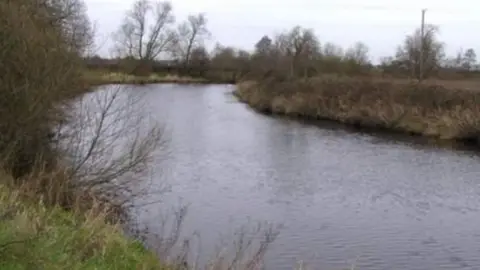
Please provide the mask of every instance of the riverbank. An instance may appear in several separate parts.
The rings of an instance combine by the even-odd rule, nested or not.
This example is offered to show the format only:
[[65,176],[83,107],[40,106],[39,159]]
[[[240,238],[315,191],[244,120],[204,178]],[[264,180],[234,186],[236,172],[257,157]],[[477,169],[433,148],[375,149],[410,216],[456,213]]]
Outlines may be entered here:
[[139,84],[168,83],[186,84],[199,83],[209,83],[208,80],[201,78],[185,77],[174,75],[167,75],[163,76],[156,74],[152,74],[148,76],[137,76],[120,73],[102,72],[90,71],[85,72],[85,77],[88,82],[93,85],[116,84]]
[[106,223],[104,214],[96,209],[91,209],[85,212],[66,211],[58,207],[46,206],[39,201],[27,201],[17,190],[8,188],[4,185],[0,185],[0,258],[1,269],[58,269],[170,269],[166,266],[161,264],[153,253],[146,250],[140,242],[125,237],[119,227]]
[[175,74],[165,74],[165,75],[153,73],[147,76],[138,76],[121,73],[94,71],[89,70],[84,73],[85,80],[90,86],[94,86],[110,84],[130,84],[134,85],[153,84],[165,83],[186,84],[227,84],[232,83],[231,79],[219,77],[215,79],[211,79],[199,77],[180,76]]
[[305,118],[332,120],[361,127],[393,130],[413,134],[452,140],[477,140],[480,136],[480,91],[468,90],[443,86],[439,84],[419,84],[411,82],[396,82],[363,78],[331,77],[317,77],[319,78],[300,79],[282,82],[273,80],[258,82],[251,81],[239,83],[234,93],[239,99],[258,111]]

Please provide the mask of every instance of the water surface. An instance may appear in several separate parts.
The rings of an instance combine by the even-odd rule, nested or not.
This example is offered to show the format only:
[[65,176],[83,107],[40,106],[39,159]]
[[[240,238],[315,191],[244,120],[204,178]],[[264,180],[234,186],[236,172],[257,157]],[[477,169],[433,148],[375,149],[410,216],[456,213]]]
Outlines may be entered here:
[[[446,149],[369,134],[352,132],[342,128],[324,128],[297,121],[266,116],[256,113],[230,96],[231,86],[202,86],[152,85],[132,89],[144,95],[145,107],[156,119],[166,125],[168,141],[156,155],[160,158],[153,165],[154,183],[168,185],[172,190],[162,196],[162,207],[178,205],[178,198],[190,205],[185,227],[186,232],[199,231],[202,241],[201,256],[209,256],[220,234],[227,233],[249,221],[267,221],[283,225],[266,258],[267,269],[290,269],[301,259],[314,269],[344,269],[354,263],[357,269],[385,270],[398,269],[480,269],[480,214],[480,179],[478,175],[480,159],[474,152]],[[154,229],[159,219],[155,212],[159,206],[151,206],[150,213],[140,218]]]

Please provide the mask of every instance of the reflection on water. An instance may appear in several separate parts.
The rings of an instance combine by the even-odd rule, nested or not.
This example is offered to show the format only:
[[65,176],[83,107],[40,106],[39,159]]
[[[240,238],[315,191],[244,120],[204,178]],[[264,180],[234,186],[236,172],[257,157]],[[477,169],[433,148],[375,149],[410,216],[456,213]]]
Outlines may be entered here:
[[177,204],[179,198],[191,205],[185,226],[187,232],[198,231],[202,237],[202,256],[210,254],[219,235],[230,231],[247,220],[272,222],[283,225],[278,238],[269,251],[267,258],[267,269],[291,269],[299,259],[318,269],[343,269],[353,263],[360,269],[480,269],[480,235],[478,231],[480,198],[480,180],[477,176],[480,159],[473,152],[442,149],[398,139],[381,137],[365,133],[354,133],[342,128],[320,128],[312,124],[261,115],[236,102],[228,94],[232,86],[196,86],[159,85],[138,88],[133,91],[142,91],[149,111],[159,121],[166,124],[169,138],[153,167],[155,183],[167,183],[172,191],[162,196],[163,204],[151,206],[149,214],[140,218],[154,227],[159,218],[154,214],[161,208]]

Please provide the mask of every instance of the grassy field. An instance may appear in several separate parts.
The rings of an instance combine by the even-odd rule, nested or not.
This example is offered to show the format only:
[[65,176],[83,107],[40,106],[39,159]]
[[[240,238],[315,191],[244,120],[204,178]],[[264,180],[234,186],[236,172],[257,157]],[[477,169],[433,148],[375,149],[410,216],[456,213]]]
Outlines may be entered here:
[[244,82],[239,84],[235,93],[238,98],[257,110],[267,112],[316,119],[328,119],[364,127],[388,129],[445,139],[477,139],[480,135],[480,91],[480,83],[476,81],[428,81],[420,84],[405,80],[371,79],[367,78],[325,77],[279,81]]
[[202,78],[182,77],[175,75],[167,75],[163,76],[156,74],[152,74],[148,76],[137,76],[120,73],[105,72],[99,71],[85,71],[85,78],[87,82],[92,85],[113,84],[143,84],[166,83],[190,84],[199,83],[209,83],[209,81]]
[[28,202],[16,192],[0,184],[0,270],[35,269],[76,269],[80,270],[97,269],[127,270],[136,269],[171,269],[159,263],[154,254],[144,249],[141,243],[126,238],[118,227],[106,223],[101,212],[97,212],[93,209],[83,213],[67,212],[57,207],[45,207],[41,201],[32,201]]

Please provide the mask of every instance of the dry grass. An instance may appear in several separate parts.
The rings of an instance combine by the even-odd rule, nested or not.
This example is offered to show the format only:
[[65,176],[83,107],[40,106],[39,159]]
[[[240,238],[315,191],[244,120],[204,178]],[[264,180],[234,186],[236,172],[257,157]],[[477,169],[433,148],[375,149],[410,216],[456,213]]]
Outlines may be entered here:
[[[461,79],[455,80],[433,79],[427,79],[422,82],[422,84],[432,86],[439,86],[451,89],[458,89],[478,91],[480,90],[480,79]],[[375,81],[382,82],[392,82],[405,85],[411,84],[417,82],[414,80],[404,79],[382,78],[375,78]]]
[[433,82],[420,85],[416,83],[405,81],[394,81],[339,77],[317,77],[319,78],[301,79],[282,82],[278,81],[246,82],[239,84],[235,93],[241,100],[258,110],[281,114],[319,119],[328,119],[350,124],[366,127],[384,128],[445,139],[477,139],[480,134],[480,92],[466,90],[458,84],[452,83],[447,87]]
[[90,83],[90,85],[117,84],[135,84],[140,85],[144,84],[167,83],[187,84],[204,83],[209,83],[209,81],[205,79],[201,78],[185,77],[174,75],[169,75],[161,76],[156,74],[152,74],[149,76],[140,76],[130,75],[122,73],[118,73],[95,71],[86,71],[85,74],[86,81]]

